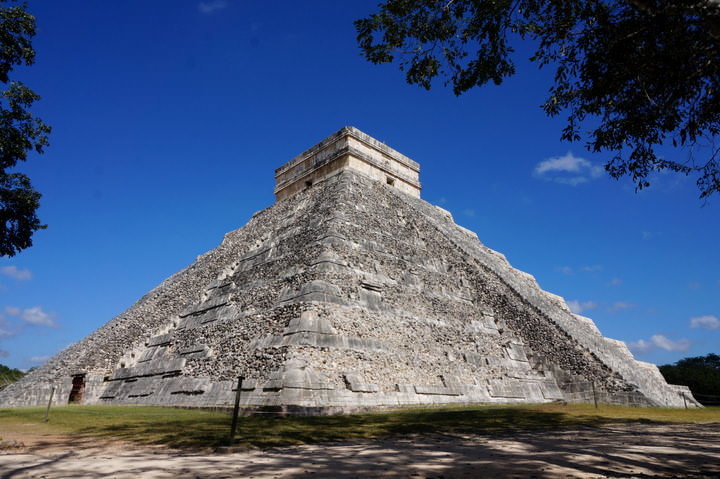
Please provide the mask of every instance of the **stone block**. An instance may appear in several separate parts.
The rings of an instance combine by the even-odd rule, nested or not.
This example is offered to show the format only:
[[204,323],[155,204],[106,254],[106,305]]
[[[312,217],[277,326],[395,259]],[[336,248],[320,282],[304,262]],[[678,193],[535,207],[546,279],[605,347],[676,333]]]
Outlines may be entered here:
[[455,389],[448,388],[444,386],[424,385],[415,385],[414,390],[416,394],[429,395],[437,395],[458,396],[462,394],[462,392]]
[[354,392],[358,392],[375,393],[379,391],[379,386],[375,384],[371,384],[364,381],[360,375],[351,373],[344,374],[344,378],[348,388],[349,389]]
[[181,319],[187,316],[200,314],[201,313],[224,305],[228,303],[230,299],[230,294],[226,293],[211,297],[202,303],[196,304],[186,309],[178,315]]
[[526,362],[528,361],[525,350],[524,346],[522,344],[512,343],[507,343],[504,348],[507,353],[509,358],[515,361],[519,361]]
[[118,394],[123,384],[123,381],[110,381],[106,383],[104,388],[99,395],[100,399],[114,399]]
[[171,380],[170,385],[167,389],[171,395],[176,395],[180,394],[187,395],[196,395],[203,394],[209,387],[209,378],[200,378],[196,379],[190,378],[175,378]]
[[308,332],[312,333],[333,335],[337,333],[335,329],[328,320],[321,318],[313,311],[306,311],[301,313],[300,317],[292,319],[283,333],[284,335],[288,335],[303,332]]
[[150,347],[144,351],[138,360],[138,364],[139,363],[151,360],[155,354],[158,348],[156,347]]
[[173,338],[173,333],[168,333],[152,337],[147,343],[148,347],[164,345],[167,345],[171,343]]
[[564,398],[563,392],[559,388],[555,382],[551,380],[547,380],[539,383],[540,389],[544,398],[548,400],[560,400]]
[[525,399],[526,393],[520,383],[514,382],[510,382],[499,380],[488,380],[489,392],[492,397]]

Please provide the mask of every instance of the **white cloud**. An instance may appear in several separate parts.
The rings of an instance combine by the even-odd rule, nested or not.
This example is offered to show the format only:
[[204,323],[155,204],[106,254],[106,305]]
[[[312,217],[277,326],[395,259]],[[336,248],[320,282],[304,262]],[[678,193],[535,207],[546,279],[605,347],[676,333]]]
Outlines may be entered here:
[[612,305],[608,307],[608,311],[612,313],[614,313],[627,309],[633,308],[635,305],[631,303],[627,302],[616,302],[612,304]]
[[659,235],[659,233],[648,231],[643,231],[641,232],[642,236],[642,239],[645,240],[652,239]]
[[10,353],[8,351],[0,349],[0,357],[8,357]]
[[0,317],[0,339],[4,338],[8,338],[16,336],[18,332],[16,327],[8,322],[1,314]]
[[40,306],[36,306],[31,308],[25,309],[21,314],[19,318],[31,324],[40,326],[53,327],[57,326],[54,320],[54,314],[44,312]]
[[32,279],[32,274],[30,270],[26,269],[18,269],[16,266],[12,265],[10,266],[6,266],[0,267],[0,274],[11,278],[20,281],[27,281]]
[[567,275],[571,275],[573,274],[573,270],[571,267],[567,266],[557,266],[555,269],[563,274]]
[[646,354],[656,349],[660,349],[671,352],[684,352],[689,350],[693,343],[688,339],[684,338],[674,341],[660,334],[655,334],[647,341],[642,339],[626,343],[629,349],[636,354]]
[[688,289],[696,291],[702,289],[702,283],[696,281],[692,281],[687,284]]
[[596,272],[601,271],[605,268],[601,265],[593,265],[589,266],[584,266],[580,269],[585,272]]
[[567,303],[571,311],[576,314],[579,314],[584,311],[597,309],[598,303],[591,301],[587,301],[581,302],[576,300],[572,300]]
[[211,14],[217,11],[227,8],[229,5],[226,0],[209,0],[211,1],[200,2],[198,5],[198,9],[201,13],[206,14]]
[[617,278],[613,278],[608,284],[608,286],[612,286],[613,287],[621,285],[623,282],[621,279]]
[[17,331],[15,331],[7,326],[0,323],[0,339],[14,337],[17,333]]
[[647,341],[640,339],[641,340],[628,342],[626,343],[629,349],[635,354],[646,354],[653,349],[653,344]]
[[703,316],[695,317],[691,318],[690,323],[690,328],[699,328],[707,330],[716,330],[720,329],[720,319],[713,315],[705,315]]
[[38,364],[39,363],[43,363],[50,359],[50,356],[46,355],[42,355],[44,356],[38,356],[32,357],[28,360],[32,363]]
[[57,325],[54,319],[55,315],[54,313],[48,313],[44,311],[40,305],[22,310],[20,308],[8,306],[3,311],[9,316],[14,317],[33,325],[47,327],[56,327]]
[[534,170],[535,176],[553,182],[575,186],[588,181],[602,176],[603,172],[602,168],[581,157],[575,157],[570,151],[566,155],[559,157],[552,157],[537,164]]
[[684,338],[674,341],[662,335],[656,334],[651,337],[651,342],[656,346],[661,349],[668,351],[672,351],[685,352],[690,348],[691,344],[690,340]]

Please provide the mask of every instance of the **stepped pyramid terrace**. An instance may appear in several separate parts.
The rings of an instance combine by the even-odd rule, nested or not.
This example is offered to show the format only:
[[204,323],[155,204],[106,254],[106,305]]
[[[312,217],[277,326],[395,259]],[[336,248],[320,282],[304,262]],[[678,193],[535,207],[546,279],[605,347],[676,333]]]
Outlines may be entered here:
[[46,405],[54,385],[54,403],[181,405],[203,407],[232,406],[239,376],[245,377],[240,392],[242,407],[302,414],[356,411],[367,408],[446,403],[498,403],[564,401],[592,401],[593,395],[603,402],[647,406],[682,406],[695,403],[686,387],[668,385],[653,364],[636,361],[623,342],[603,337],[592,320],[572,313],[562,298],[542,290],[531,275],[513,268],[503,255],[484,246],[475,233],[455,224],[450,213],[420,199],[419,164],[353,127],[345,127],[276,170],[275,204],[255,214],[246,225],[225,235],[220,245],[140,298],[133,306],[0,393],[0,406]]

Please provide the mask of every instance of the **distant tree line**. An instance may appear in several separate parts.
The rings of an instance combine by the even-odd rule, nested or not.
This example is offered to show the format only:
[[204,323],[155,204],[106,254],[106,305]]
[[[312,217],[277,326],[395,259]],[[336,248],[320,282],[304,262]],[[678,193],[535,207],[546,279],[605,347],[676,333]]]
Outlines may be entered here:
[[26,374],[22,371],[17,369],[12,369],[4,365],[0,364],[0,390],[4,389],[8,385],[22,378]]
[[668,383],[688,386],[695,397],[700,403],[706,406],[720,406],[720,356],[712,353],[705,356],[686,358],[678,361],[672,365],[663,365],[658,368]]

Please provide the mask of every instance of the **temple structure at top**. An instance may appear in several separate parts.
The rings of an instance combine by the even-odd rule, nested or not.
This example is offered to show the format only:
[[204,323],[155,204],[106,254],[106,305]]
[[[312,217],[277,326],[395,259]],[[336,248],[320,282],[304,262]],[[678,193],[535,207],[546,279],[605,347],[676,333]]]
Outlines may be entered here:
[[346,169],[353,170],[373,179],[390,185],[406,193],[419,198],[421,187],[419,180],[419,164],[381,142],[353,127],[346,126],[275,170],[275,193],[276,201],[280,201],[308,188]]

